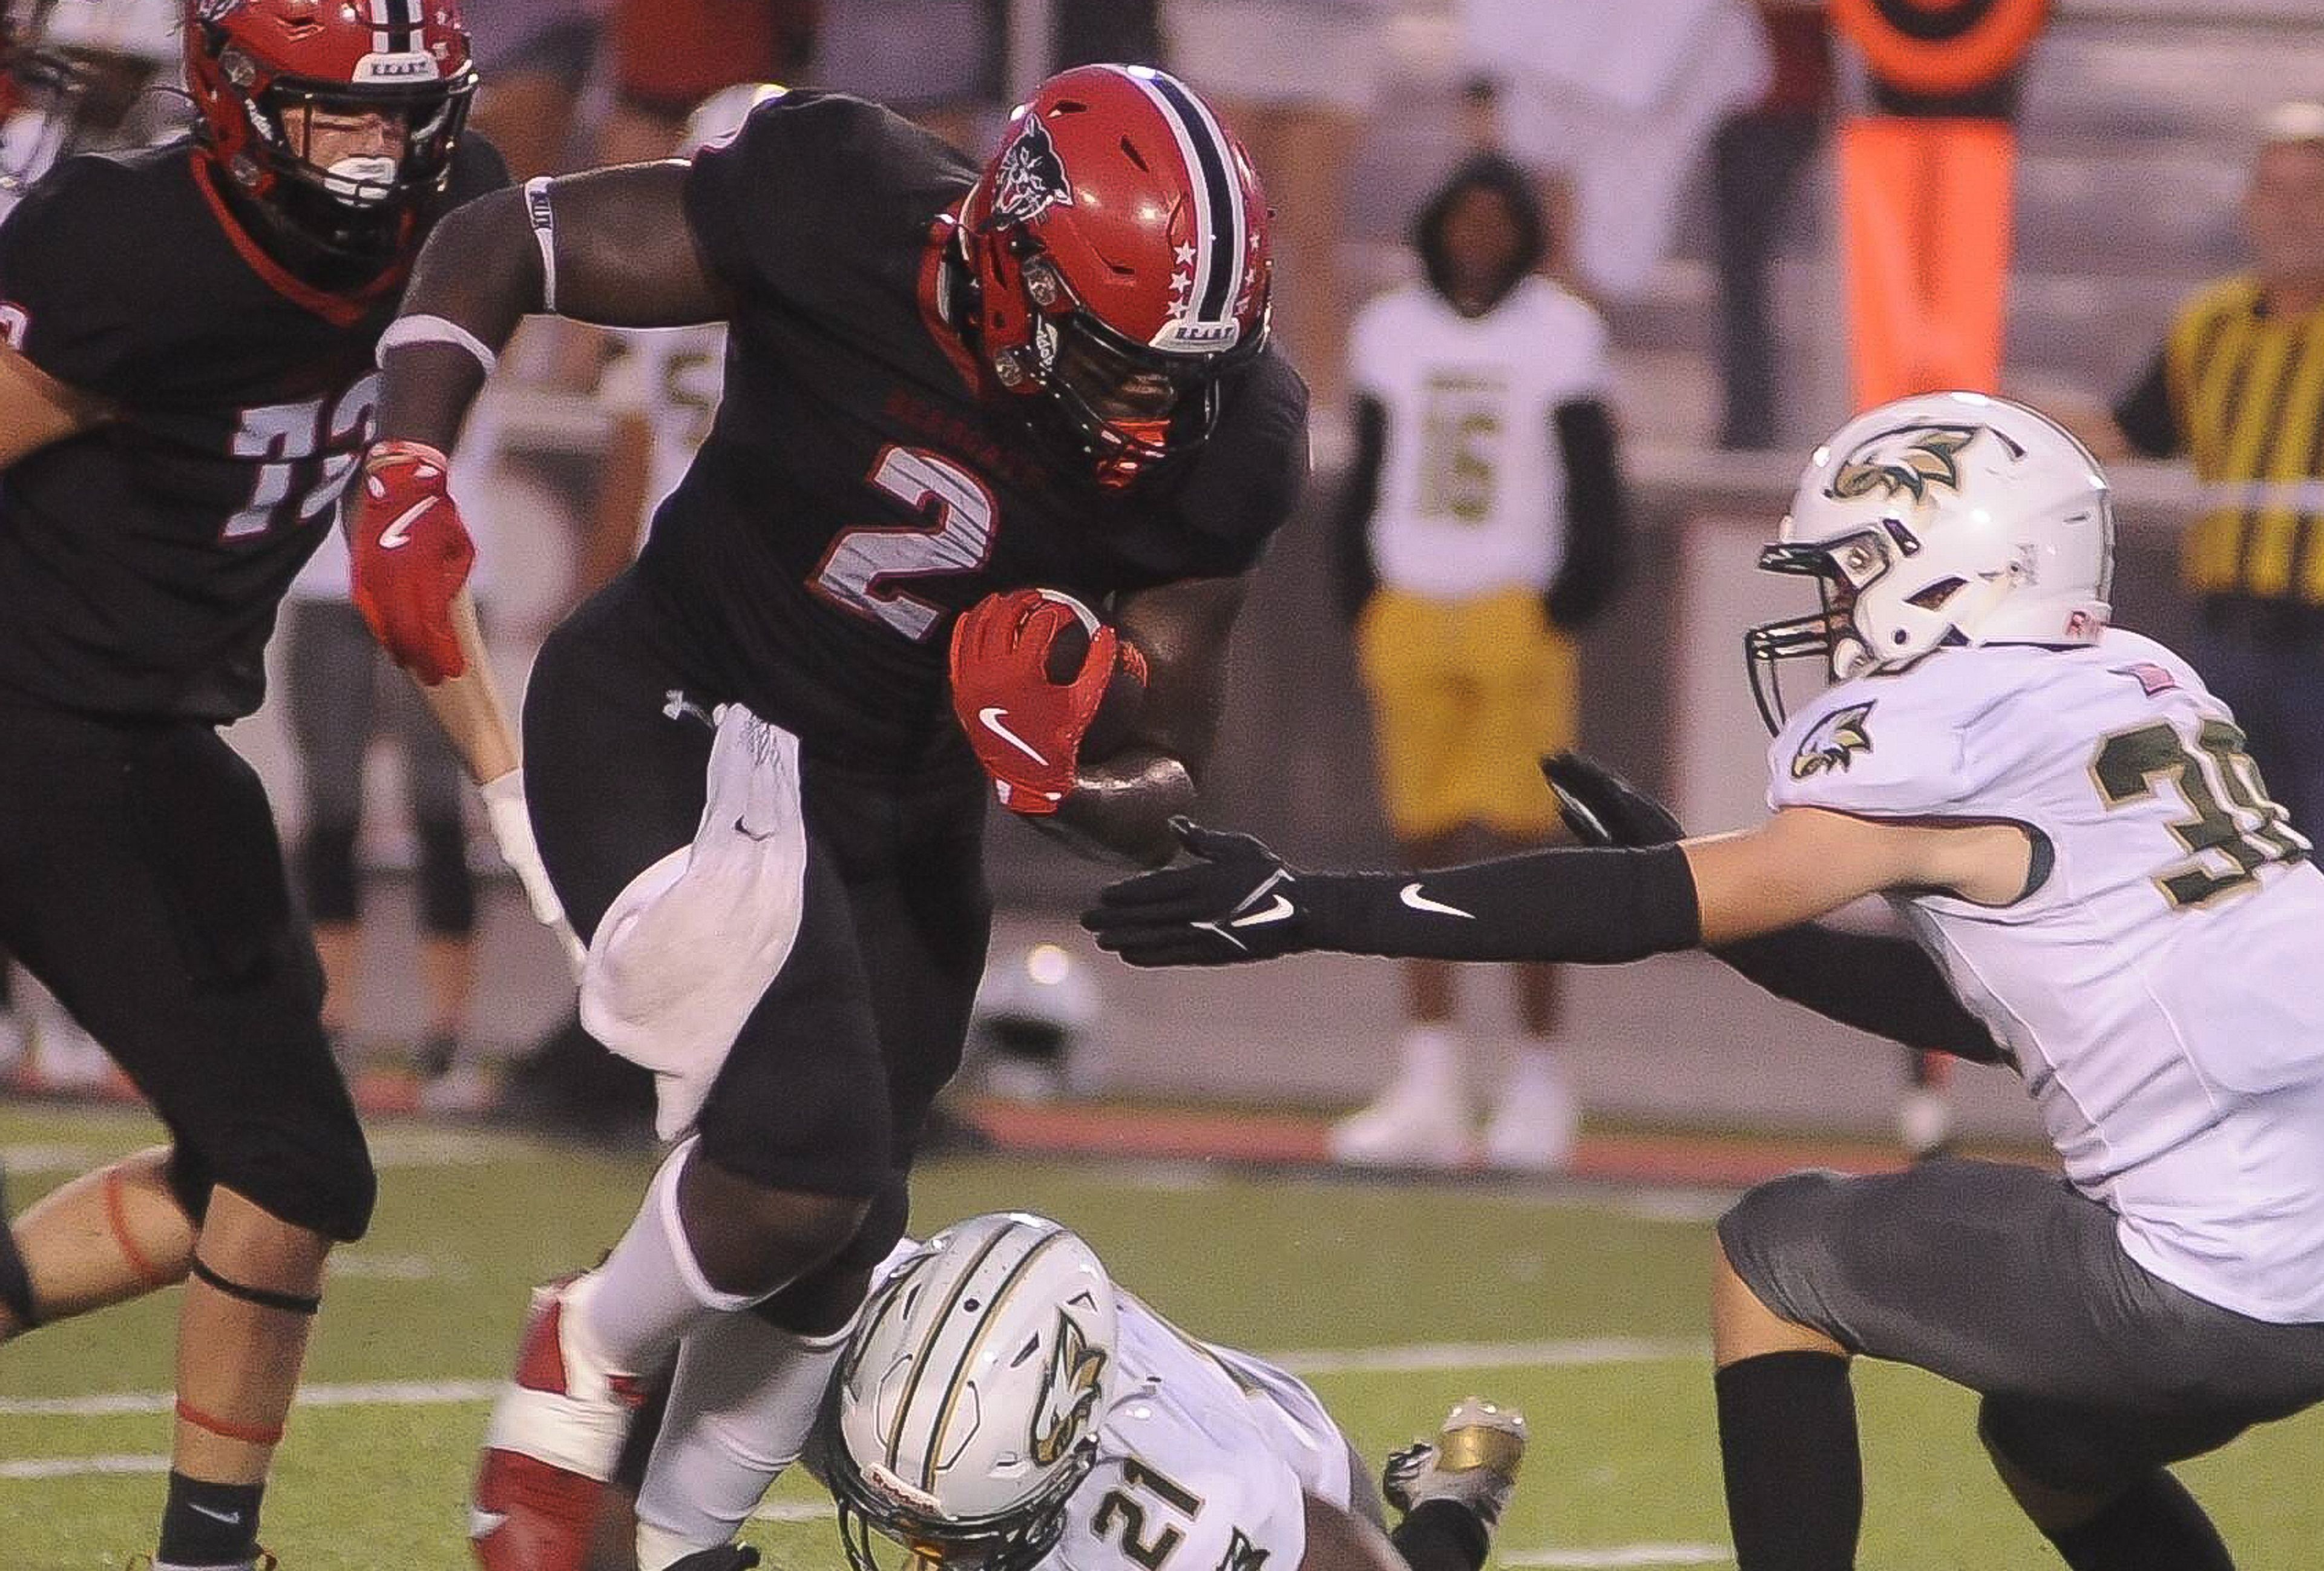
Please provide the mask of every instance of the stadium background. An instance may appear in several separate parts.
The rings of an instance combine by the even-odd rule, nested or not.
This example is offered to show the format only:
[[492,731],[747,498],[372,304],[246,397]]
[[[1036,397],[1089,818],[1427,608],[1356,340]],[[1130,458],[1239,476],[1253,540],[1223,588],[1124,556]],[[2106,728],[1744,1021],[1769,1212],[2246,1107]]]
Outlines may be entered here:
[[[1001,1205],[1046,1208],[1091,1234],[1129,1283],[1203,1335],[1302,1355],[1359,1442],[1377,1455],[1478,1387],[1525,1402],[1539,1436],[1500,1563],[1545,1566],[1719,1566],[1726,1560],[1702,1326],[1709,1221],[1738,1185],[1795,1164],[1887,1162],[1897,1055],[1766,998],[1698,956],[1577,975],[1562,1040],[1591,1124],[1573,1178],[1537,1183],[1352,1181],[1318,1173],[1323,1111],[1358,1103],[1381,1079],[1399,1026],[1394,972],[1366,962],[1312,956],[1260,971],[1135,975],[1081,948],[1069,918],[1102,872],[1010,824],[996,824],[990,868],[1003,907],[995,955],[1061,943],[1099,995],[1063,1107],[976,1106],[1005,1141],[1102,1158],[952,1157],[923,1174],[916,1227]],[[383,1116],[374,1123],[387,1181],[378,1232],[341,1258],[269,1522],[291,1571],[462,1566],[460,1501],[483,1412],[530,1284],[602,1249],[626,1216],[650,1159]],[[2324,40],[2315,0],[2061,0],[2026,80],[2005,392],[2104,402],[2139,368],[2183,291],[2238,262],[2236,213],[2257,114],[2276,99],[2324,95]],[[1686,201],[1675,252],[1610,312],[1638,533],[1634,579],[1587,646],[1586,744],[1674,799],[1692,828],[1733,827],[1758,817],[1763,736],[1743,679],[1741,627],[1799,605],[1749,567],[1787,498],[1801,453],[1716,450],[1715,289],[1700,196]],[[1324,431],[1312,504],[1263,566],[1240,630],[1210,816],[1259,831],[1308,863],[1366,860],[1386,848],[1352,658],[1329,604],[1317,514],[1342,457]],[[0,1566],[33,1571],[120,1566],[147,1529],[174,1301],[168,1296],[0,1352]],[[2055,1563],[2003,1499],[1970,1436],[1969,1399],[1911,1371],[1861,1374],[1869,1492],[1865,1565],[1909,1570]],[[514,681],[555,611],[606,417],[588,398],[522,391],[503,399],[510,458],[494,486],[498,652]],[[1355,162],[1345,258],[1361,290],[1409,276],[1399,237],[1412,205],[1460,152],[1460,60],[1450,4],[1406,0],[1393,18],[1388,91]],[[2310,1414],[2188,1470],[2250,1567],[2307,1567],[2324,1539],[2324,1422]],[[1831,182],[1820,163],[1793,220],[1777,273],[1778,319],[1791,372],[1783,434],[1799,450],[1847,413]],[[488,896],[475,1036],[488,1049],[517,1050],[556,1025],[568,1003],[558,960],[504,878]],[[2189,624],[2171,564],[2194,489],[2175,468],[2119,466],[2122,622],[2172,640]],[[389,757],[370,778],[377,912],[362,1034],[394,1041],[414,995],[408,863]],[[97,1160],[154,1137],[140,1114],[0,1102],[0,1152],[16,1206]],[[1955,1088],[1969,1140],[2025,1151],[2039,1136],[2014,1080],[1968,1069]],[[758,1533],[785,1567],[838,1564],[812,1487],[789,1480]],[[235,732],[297,836],[295,770],[273,707]],[[1037,51],[1011,51],[1014,83],[1040,74]]]

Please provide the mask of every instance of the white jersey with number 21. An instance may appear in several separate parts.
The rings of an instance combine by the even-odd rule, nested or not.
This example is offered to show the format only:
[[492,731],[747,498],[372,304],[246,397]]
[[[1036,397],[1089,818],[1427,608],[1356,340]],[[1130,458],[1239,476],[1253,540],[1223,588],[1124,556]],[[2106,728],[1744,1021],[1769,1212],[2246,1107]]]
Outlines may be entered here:
[[1196,1342],[1128,1293],[1120,1293],[1116,1398],[1098,1426],[1098,1462],[1069,1502],[1065,1536],[1042,1564],[1047,1571],[1296,1571],[1305,1548],[1305,1497],[1310,1493],[1345,1509],[1351,1499],[1352,1452],[1317,1398],[1303,1382],[1252,1356]]
[[2267,796],[2228,710],[2175,653],[2139,635],[2110,630],[2094,645],[2061,649],[1997,644],[1942,651],[1908,668],[1840,683],[1792,719],[1771,749],[1771,807],[1821,809],[1878,819],[2016,821],[2035,835],[2034,878],[2020,900],[1995,908],[1933,892],[1891,897],[1961,997],[2012,1054],[2074,1185],[2116,1211],[2126,1252],[2159,1277],[2215,1305],[2272,1322],[2324,1322],[2324,882],[2300,836]]

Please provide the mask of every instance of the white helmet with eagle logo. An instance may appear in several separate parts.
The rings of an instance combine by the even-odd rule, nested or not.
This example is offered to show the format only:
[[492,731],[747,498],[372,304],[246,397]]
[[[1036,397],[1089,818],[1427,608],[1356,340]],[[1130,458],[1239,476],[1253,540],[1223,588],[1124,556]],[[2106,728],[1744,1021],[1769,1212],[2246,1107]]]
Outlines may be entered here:
[[835,1400],[838,1437],[826,1464],[848,1560],[860,1571],[875,1566],[870,1533],[880,1532],[926,1562],[1026,1571],[1049,1552],[1064,1531],[1065,1502],[1095,1461],[1096,1432],[1111,1394],[1119,1313],[1115,1289],[1103,1266],[1080,1237],[1051,1220],[1016,1212],[974,1217],[943,1232],[899,1265],[867,1304],[840,1364]]
[[1777,537],[1758,557],[1761,569],[1816,578],[1824,601],[1821,614],[1752,627],[1745,641],[1754,695],[1771,730],[1780,730],[1784,711],[1778,661],[1811,656],[1825,660],[1835,680],[1904,665],[1947,647],[2001,642],[2066,646],[2093,642],[2107,626],[2115,534],[2108,485],[2092,453],[2059,424],[2024,404],[1973,393],[1950,392],[1899,399],[1853,419],[1812,454]]

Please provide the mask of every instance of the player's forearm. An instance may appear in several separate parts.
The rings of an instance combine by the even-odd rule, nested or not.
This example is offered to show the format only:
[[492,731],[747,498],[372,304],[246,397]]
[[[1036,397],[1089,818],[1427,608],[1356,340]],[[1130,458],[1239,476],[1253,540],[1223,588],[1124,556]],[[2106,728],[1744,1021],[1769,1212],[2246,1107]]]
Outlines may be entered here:
[[1063,837],[1090,852],[1125,859],[1142,866],[1158,866],[1169,861],[1177,845],[1169,827],[1172,818],[1191,810],[1196,794],[1194,778],[1183,760],[1149,747],[1131,747],[1081,771],[1074,789],[1052,817]]
[[460,674],[439,682],[417,684],[432,714],[462,758],[473,781],[480,785],[505,775],[521,762],[515,734],[491,675],[486,651],[472,601],[464,590],[454,604],[452,620],[466,666]]
[[1619,963],[1693,947],[1702,940],[1694,880],[1683,850],[1668,846],[1650,848],[1555,848],[1425,873],[1299,873],[1294,893],[1304,947],[1360,955],[1484,962],[1538,961]]
[[[489,370],[488,357],[499,355],[524,315],[543,309],[544,267],[526,212],[524,191],[496,191],[453,211],[438,225],[420,254],[396,324],[383,345],[378,434],[383,439],[414,441],[448,452]],[[457,336],[466,335],[473,346],[464,347]]]

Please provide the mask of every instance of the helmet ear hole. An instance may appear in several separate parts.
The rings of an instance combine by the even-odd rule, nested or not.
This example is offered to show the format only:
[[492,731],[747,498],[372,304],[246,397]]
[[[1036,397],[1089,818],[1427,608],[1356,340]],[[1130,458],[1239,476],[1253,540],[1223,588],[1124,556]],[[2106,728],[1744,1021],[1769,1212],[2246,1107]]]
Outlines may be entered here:
[[1957,577],[1951,577],[1936,581],[1907,597],[1908,603],[1921,609],[1933,612],[1939,609],[1965,586],[1965,580]]

